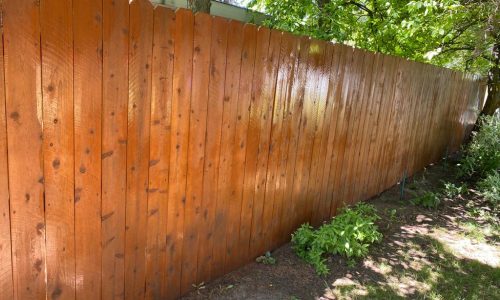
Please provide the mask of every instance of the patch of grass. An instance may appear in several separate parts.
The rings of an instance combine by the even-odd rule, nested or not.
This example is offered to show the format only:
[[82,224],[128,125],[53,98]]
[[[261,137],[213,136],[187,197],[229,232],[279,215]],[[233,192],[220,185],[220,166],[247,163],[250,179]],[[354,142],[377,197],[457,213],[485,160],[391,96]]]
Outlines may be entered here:
[[338,299],[404,299],[408,298],[417,299],[500,299],[500,270],[473,260],[457,258],[439,242],[431,238],[425,238],[425,242],[421,247],[429,257],[433,257],[432,262],[419,269],[396,269],[385,275],[387,280],[374,283],[363,284],[364,293],[359,293],[352,287],[347,288],[341,287],[336,288],[336,294],[341,295]]

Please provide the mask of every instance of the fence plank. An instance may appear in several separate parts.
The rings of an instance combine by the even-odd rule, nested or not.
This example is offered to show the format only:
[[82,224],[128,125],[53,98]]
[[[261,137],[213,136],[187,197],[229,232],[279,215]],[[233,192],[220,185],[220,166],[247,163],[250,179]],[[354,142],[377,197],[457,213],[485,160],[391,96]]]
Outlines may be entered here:
[[127,173],[126,221],[125,234],[125,293],[125,299],[139,299],[144,298],[146,265],[144,251],[147,240],[147,214],[149,155],[151,84],[151,76],[153,29],[153,7],[148,0],[136,0],[130,3],[129,66],[129,79],[128,83],[129,89],[128,112]]
[[265,216],[264,219],[270,221],[269,225],[264,226],[266,237],[267,249],[272,249],[276,247],[281,234],[281,228],[280,224],[284,207],[284,194],[286,170],[290,132],[292,107],[290,98],[291,92],[293,73],[295,69],[296,57],[296,45],[295,40],[291,34],[283,33],[281,40],[281,45],[278,75],[276,88],[275,105],[273,112],[270,148],[268,173],[266,180],[266,205],[271,211],[271,215]]
[[230,42],[228,39],[228,20],[218,17],[213,18],[210,77],[210,81],[208,103],[208,111],[205,159],[203,189],[203,197],[209,204],[207,209],[212,236],[209,238],[207,233],[206,239],[209,239],[207,253],[211,258],[209,278],[214,278],[222,275],[224,271],[225,247],[225,235],[227,223],[227,204],[229,200],[219,196],[217,187],[218,183],[220,158],[221,136],[223,112],[225,72],[226,68],[226,54],[227,46]]
[[239,237],[239,229],[241,206],[241,198],[236,196],[233,192],[234,188],[231,183],[232,179],[232,170],[233,164],[237,162],[235,157],[233,157],[233,146],[236,142],[238,105],[241,66],[242,64],[243,30],[243,24],[234,20],[229,22],[228,41],[231,41],[231,46],[227,47],[226,60],[226,76],[224,91],[223,113],[222,118],[220,160],[219,165],[218,194],[221,199],[228,199],[227,206],[227,222],[225,235],[224,264],[224,270],[233,270],[235,264],[234,259],[238,250],[236,247]]
[[275,102],[275,94],[277,75],[279,64],[280,46],[282,33],[276,30],[271,30],[269,37],[270,38],[268,51],[266,61],[264,79],[261,86],[261,94],[257,94],[253,95],[262,99],[260,114],[260,136],[258,148],[257,165],[257,170],[255,182],[255,193],[253,206],[251,232],[250,237],[250,252],[252,256],[257,256],[265,252],[265,241],[266,237],[264,232],[268,230],[272,213],[272,204],[269,205],[265,198],[266,183],[266,179],[268,168],[270,139],[271,133],[271,124],[273,116],[273,110]]
[[102,228],[102,290],[101,294],[103,299],[120,299],[124,297],[124,285],[125,225],[126,179],[127,169],[126,165],[128,97],[129,6],[126,1],[103,0],[103,68],[102,72],[103,80],[102,129],[102,151],[101,155],[102,181],[102,220],[101,224]]
[[256,180],[258,161],[261,126],[261,117],[264,106],[263,99],[261,98],[264,82],[267,78],[265,76],[266,67],[268,60],[268,50],[269,46],[270,30],[266,28],[259,27],[257,31],[256,40],[256,48],[254,72],[252,82],[251,103],[247,135],[247,141],[245,171],[243,194],[243,202],[240,229],[240,241],[242,241],[241,248],[245,260],[251,259],[252,255],[250,247],[252,228],[252,220],[254,208],[254,203]]
[[44,165],[45,199],[47,256],[46,264],[47,272],[47,295],[53,298],[62,297],[68,299],[75,298],[75,266],[74,165],[74,127],[73,76],[74,72],[73,63],[73,36],[72,1],[40,0],[41,21],[43,105],[43,143]]
[[293,201],[295,194],[294,186],[296,174],[295,170],[297,163],[297,159],[301,132],[302,116],[304,108],[304,104],[305,82],[307,77],[309,57],[309,48],[310,40],[305,37],[301,37],[296,46],[297,56],[294,75],[292,80],[291,95],[292,102],[290,110],[292,114],[291,125],[291,136],[289,141],[287,165],[286,166],[286,189],[284,193],[284,197],[285,201],[289,201],[281,215],[289,217],[281,219],[281,232],[280,243],[286,242],[297,224],[295,223],[297,212],[297,202]]
[[3,1],[4,21],[3,35],[4,41],[5,86],[7,127],[8,174],[10,201],[10,220],[11,224],[12,252],[16,254],[12,258],[14,294],[14,298],[21,299],[46,299],[45,238],[44,200],[42,142],[42,97],[41,90],[40,23],[39,6],[33,1]]
[[237,250],[233,251],[229,259],[231,266],[235,268],[242,265],[246,258],[246,246],[245,241],[242,236],[241,224],[246,216],[243,212],[246,205],[245,200],[243,197],[247,147],[248,146],[247,133],[249,123],[251,103],[252,78],[254,73],[256,50],[256,41],[257,29],[255,25],[250,24],[246,24],[243,29],[243,42],[241,58],[241,65],[239,91],[237,109],[235,141],[232,146],[233,163],[231,169],[231,179],[230,183],[232,188],[231,194],[235,196],[235,201],[241,202],[240,216],[238,224],[235,228],[238,232],[237,239],[234,246]]
[[102,1],[93,0],[91,1],[76,1],[73,6],[74,42],[74,96],[75,164],[75,264],[76,278],[82,278],[76,282],[76,298],[89,299],[100,299],[101,287],[101,132],[102,100]]
[[154,11],[154,27],[152,67],[152,87],[150,133],[150,147],[148,199],[148,215],[147,232],[148,236],[146,258],[146,298],[152,298],[157,299],[166,297],[166,290],[164,282],[166,274],[166,246],[165,242],[168,206],[168,190],[171,129],[171,116],[172,82],[174,54],[175,16],[174,11],[158,5]]
[[174,50],[176,54],[174,59],[173,78],[172,112],[171,129],[172,135],[170,151],[170,170],[177,170],[169,173],[168,209],[166,242],[167,246],[167,273],[166,282],[167,296],[172,299],[180,295],[182,247],[182,236],[184,217],[185,187],[186,183],[188,138],[191,92],[192,70],[193,35],[194,18],[191,12],[187,10],[178,10],[176,13]]
[[[187,183],[186,188],[184,242],[183,240],[181,292],[188,291],[196,280],[197,276],[197,266],[198,244],[199,235],[197,230],[201,221],[201,208],[203,193],[203,175],[205,148],[205,143],[207,124],[207,100],[209,96],[209,87],[210,73],[215,71],[210,70],[212,18],[206,14],[196,14],[194,22],[194,31],[193,72],[189,129]],[[218,53],[214,55],[225,55]]]
[[[8,171],[7,146],[7,129],[5,97],[4,64],[4,51],[3,38],[0,41],[0,125],[0,271],[0,299],[9,299],[13,298],[13,276],[11,248],[11,230],[10,215]],[[4,3],[0,1],[0,9]]]

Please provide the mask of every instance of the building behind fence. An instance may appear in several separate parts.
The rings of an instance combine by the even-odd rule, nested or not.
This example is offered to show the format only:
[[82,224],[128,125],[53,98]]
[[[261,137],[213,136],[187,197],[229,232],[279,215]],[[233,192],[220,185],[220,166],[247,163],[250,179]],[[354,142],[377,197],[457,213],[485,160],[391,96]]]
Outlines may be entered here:
[[290,234],[304,221],[317,225],[331,217],[345,204],[368,199],[447,154],[457,150],[472,126],[485,89],[482,82],[454,71],[272,30],[208,15],[153,6],[146,0],[76,0],[4,0],[0,101],[0,299],[52,299],[174,298],[189,290],[194,283],[205,282],[237,268],[289,240]]

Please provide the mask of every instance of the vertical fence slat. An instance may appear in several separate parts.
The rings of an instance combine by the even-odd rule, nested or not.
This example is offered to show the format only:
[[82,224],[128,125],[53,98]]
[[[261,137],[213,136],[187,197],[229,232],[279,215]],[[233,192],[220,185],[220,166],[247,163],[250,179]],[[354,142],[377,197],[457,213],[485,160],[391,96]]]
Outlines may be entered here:
[[233,146],[236,142],[236,138],[239,90],[243,43],[243,24],[236,21],[230,21],[229,26],[228,39],[232,45],[227,47],[226,60],[226,77],[224,91],[224,102],[223,106],[221,147],[219,167],[218,194],[220,198],[228,199],[227,218],[225,238],[224,261],[224,270],[230,270],[234,269],[234,258],[238,250],[236,247],[239,237],[239,227],[241,207],[241,198],[237,197],[233,192],[234,187],[231,183],[232,169],[234,163],[237,163],[236,157],[233,156]]
[[46,299],[45,266],[45,233],[42,140],[42,112],[40,38],[40,23],[39,6],[34,1],[4,1],[3,6],[4,18],[3,22],[6,110],[7,121],[8,173],[10,200],[10,216],[13,260],[12,259],[13,273],[14,297],[18,299]]
[[68,299],[75,298],[75,259],[74,176],[74,129],[73,48],[72,1],[40,0],[41,20],[43,107],[43,140],[45,199],[47,259],[46,263],[47,273],[47,295],[53,298],[62,297]]
[[[201,223],[200,218],[202,217],[201,208],[203,192],[203,175],[205,148],[205,141],[207,125],[207,108],[209,92],[210,71],[215,72],[210,70],[212,18],[206,14],[196,14],[194,22],[193,79],[192,83],[188,155],[187,183],[186,188],[184,242],[183,240],[181,292],[188,291],[196,280],[197,266],[198,242],[199,237],[198,228]],[[224,53],[213,53],[216,55],[224,56]]]
[[166,237],[167,249],[167,273],[166,282],[167,296],[174,299],[180,295],[182,247],[182,236],[184,216],[185,188],[186,184],[188,137],[191,93],[192,69],[193,35],[194,17],[190,11],[182,9],[176,12],[174,49],[175,52],[173,74],[172,116],[171,125],[170,170],[176,170],[169,173],[168,213],[167,220],[167,233]]
[[203,176],[204,178],[203,185],[203,197],[209,204],[207,208],[207,216],[211,225],[209,227],[212,231],[210,237],[204,237],[209,240],[206,251],[211,258],[210,269],[210,279],[223,275],[224,269],[225,249],[226,245],[225,240],[225,235],[227,223],[227,207],[229,199],[221,198],[218,193],[218,185],[222,128],[224,93],[224,86],[226,66],[226,54],[227,46],[231,41],[228,40],[228,20],[218,17],[213,18],[210,78],[208,105],[207,130],[206,140],[205,161]]
[[101,292],[101,132],[102,100],[102,1],[94,0],[90,1],[75,1],[73,7],[74,45],[74,96],[75,164],[74,174],[75,178],[75,251],[76,271],[75,278],[80,278],[76,283],[76,298],[87,299],[99,299]]
[[147,239],[147,214],[149,155],[150,134],[151,78],[152,51],[153,33],[153,7],[148,0],[134,0],[130,5],[129,63],[129,78],[128,85],[129,89],[128,110],[127,169],[126,221],[125,234],[125,299],[140,299],[144,297],[146,271],[145,250]]
[[[13,298],[13,271],[11,249],[11,233],[10,214],[8,173],[7,142],[7,130],[5,94],[4,67],[4,50],[3,39],[0,39],[0,299],[9,299]],[[4,4],[0,2],[0,10]]]
[[101,240],[102,248],[102,299],[120,299],[124,297],[125,216],[126,188],[126,176],[127,170],[126,166],[127,132],[128,78],[129,14],[129,5],[127,1],[103,0],[103,71],[102,138],[101,166],[102,170],[102,224],[102,236]]
[[243,202],[240,229],[241,250],[245,260],[250,260],[253,254],[250,251],[250,245],[252,230],[252,222],[254,207],[256,179],[258,164],[259,145],[261,137],[261,116],[264,110],[264,101],[261,97],[265,84],[266,74],[268,59],[268,50],[269,46],[270,30],[261,26],[257,31],[256,40],[256,48],[254,72],[252,82],[251,103],[247,135],[246,159],[245,168],[243,195]]
[[290,97],[292,84],[293,73],[295,69],[296,53],[296,48],[295,39],[289,34],[283,33],[281,40],[281,48],[274,109],[273,111],[272,132],[270,147],[268,174],[266,180],[266,192],[265,196],[268,207],[271,211],[271,215],[265,216],[264,220],[268,219],[269,223],[265,230],[267,250],[275,248],[280,237],[281,231],[280,224],[284,207],[283,198],[285,183],[287,157],[288,153],[288,146],[290,143],[291,110],[292,106]]
[[275,30],[271,30],[269,37],[270,38],[268,51],[266,59],[267,63],[264,67],[265,71],[261,88],[261,95],[255,94],[254,96],[263,98],[260,114],[260,136],[258,148],[257,163],[257,169],[255,183],[255,187],[250,240],[250,250],[251,256],[256,256],[260,255],[266,251],[265,244],[264,227],[267,231],[272,213],[272,205],[265,199],[266,179],[268,169],[270,137],[272,133],[271,130],[271,124],[273,116],[273,110],[275,102],[275,93],[279,63],[280,47],[282,32]]
[[250,24],[246,24],[243,29],[243,44],[242,48],[240,78],[235,131],[235,140],[232,146],[233,163],[231,169],[231,179],[230,183],[232,190],[231,194],[234,195],[235,201],[241,202],[240,217],[237,229],[238,233],[233,250],[229,258],[229,264],[233,269],[243,264],[246,259],[246,245],[242,237],[241,223],[245,221],[243,212],[246,205],[244,195],[244,178],[246,163],[246,156],[248,144],[247,137],[247,132],[249,123],[251,100],[252,79],[254,70],[256,50],[256,39],[257,29],[255,25]]
[[164,282],[166,277],[166,245],[165,241],[168,203],[168,190],[171,129],[171,116],[172,82],[174,54],[175,14],[173,10],[159,6],[154,9],[154,27],[152,67],[152,88],[150,134],[150,147],[148,199],[148,212],[146,262],[146,298],[152,298],[157,299],[166,297],[166,291]]
[[287,165],[286,166],[286,189],[284,193],[284,201],[286,201],[285,210],[281,215],[289,217],[281,219],[281,231],[282,233],[279,244],[288,241],[289,237],[295,226],[297,213],[297,202],[292,200],[295,196],[294,182],[296,175],[296,168],[299,151],[299,147],[301,140],[301,133],[302,117],[304,106],[305,81],[306,81],[309,64],[309,48],[310,40],[304,36],[297,40],[296,48],[297,54],[296,59],[294,77],[292,78],[291,97],[291,106],[290,110],[292,114],[291,118],[291,136],[289,141]]

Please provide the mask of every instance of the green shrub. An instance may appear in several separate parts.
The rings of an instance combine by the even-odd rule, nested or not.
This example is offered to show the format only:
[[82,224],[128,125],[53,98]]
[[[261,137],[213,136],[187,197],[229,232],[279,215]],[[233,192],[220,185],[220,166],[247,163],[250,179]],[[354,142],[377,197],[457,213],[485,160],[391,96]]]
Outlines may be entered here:
[[316,230],[308,224],[303,224],[292,236],[293,249],[300,258],[313,265],[316,271],[320,275],[328,274],[329,270],[325,263],[327,254],[337,254],[345,256],[351,260],[358,257],[366,256],[370,245],[381,240],[382,236],[374,222],[380,218],[377,214],[375,208],[371,205],[364,203],[360,203],[352,207],[346,208],[329,223],[326,223]]
[[458,196],[467,194],[468,193],[468,189],[466,185],[465,184],[457,185],[453,183],[449,182],[444,182],[443,193],[446,197],[450,198],[454,198]]
[[418,205],[424,207],[428,209],[436,209],[439,205],[441,201],[440,199],[440,195],[432,192],[427,191],[423,194],[411,200],[414,205]]
[[460,165],[460,175],[463,177],[476,177],[483,178],[487,176],[492,172],[500,168],[500,118],[493,116],[485,116],[480,119],[480,130],[474,134],[472,140],[466,148],[464,152],[464,156],[461,160]]
[[482,180],[478,184],[479,192],[493,207],[495,211],[499,210],[500,200],[500,173],[495,171]]

